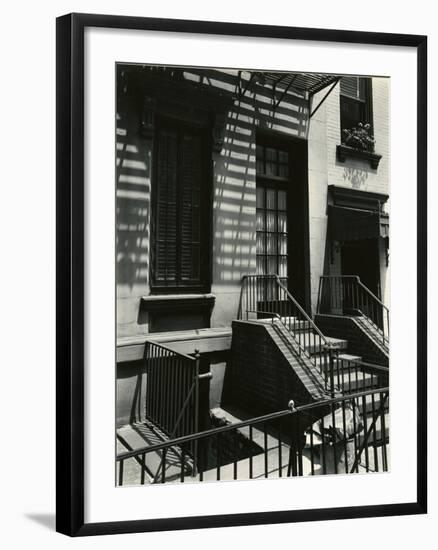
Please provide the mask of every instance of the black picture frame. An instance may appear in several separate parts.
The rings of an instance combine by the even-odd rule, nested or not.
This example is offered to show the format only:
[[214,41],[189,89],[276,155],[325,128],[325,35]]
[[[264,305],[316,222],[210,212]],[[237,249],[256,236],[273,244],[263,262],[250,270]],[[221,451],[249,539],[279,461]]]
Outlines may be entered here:
[[[57,19],[57,101],[56,105],[57,121],[57,331],[57,410],[57,465],[56,530],[67,535],[77,536],[281,523],[413,514],[422,514],[427,512],[427,420],[426,412],[427,392],[427,246],[426,172],[427,162],[427,36],[214,22],[86,14],[68,14]],[[417,393],[416,398],[418,419],[417,446],[417,496],[415,501],[395,504],[205,516],[151,519],[98,523],[84,523],[84,248],[84,30],[88,27],[146,30],[314,41],[391,46],[403,46],[416,49],[417,55],[417,277],[418,328],[417,337]]]

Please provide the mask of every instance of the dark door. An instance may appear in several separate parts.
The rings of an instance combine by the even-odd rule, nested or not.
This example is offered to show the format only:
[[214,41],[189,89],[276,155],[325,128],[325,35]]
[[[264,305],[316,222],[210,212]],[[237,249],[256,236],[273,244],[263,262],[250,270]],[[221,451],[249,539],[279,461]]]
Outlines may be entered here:
[[[258,135],[257,140],[257,177],[256,181],[257,191],[257,275],[278,275],[301,305],[306,308],[308,304],[308,272],[308,216],[306,168],[307,164],[307,151],[305,142],[283,140],[267,135]],[[275,300],[275,296],[263,296],[264,299]]]
[[347,242],[342,245],[341,254],[342,275],[354,275],[359,276],[362,283],[374,294],[380,298],[379,264],[377,239],[367,239]]
[[[380,275],[379,264],[378,243],[377,239],[369,239],[348,242],[343,244],[341,251],[341,255],[342,275],[355,275],[359,277],[361,282],[376,296],[380,299]],[[378,326],[382,327],[382,313],[374,298],[361,287],[357,288],[352,286],[347,279],[347,284],[343,284],[343,314],[349,315],[364,314],[374,321]]]

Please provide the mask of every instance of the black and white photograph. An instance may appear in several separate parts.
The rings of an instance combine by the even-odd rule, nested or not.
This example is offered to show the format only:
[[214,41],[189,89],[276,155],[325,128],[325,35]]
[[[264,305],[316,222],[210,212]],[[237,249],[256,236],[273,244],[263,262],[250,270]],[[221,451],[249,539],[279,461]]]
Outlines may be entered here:
[[115,255],[117,360],[115,369],[116,427],[115,486],[121,487],[141,485],[233,481],[330,475],[380,475],[391,470],[389,347],[390,343],[390,194],[390,77],[378,75],[264,71],[241,68],[167,66],[120,62],[115,65],[116,104],[115,109]]
[[407,10],[379,0],[290,2],[163,0],[159,2],[76,0],[40,3],[25,1],[5,4],[2,32],[2,301],[2,512],[1,547],[8,549],[81,550],[119,550],[123,546],[186,550],[266,550],[274,546],[322,550],[341,548],[413,550],[435,538],[438,519],[438,471],[432,466],[438,447],[433,432],[438,421],[433,343],[438,325],[434,310],[438,302],[437,217],[438,181],[436,114],[438,36],[430,1],[420,0]]

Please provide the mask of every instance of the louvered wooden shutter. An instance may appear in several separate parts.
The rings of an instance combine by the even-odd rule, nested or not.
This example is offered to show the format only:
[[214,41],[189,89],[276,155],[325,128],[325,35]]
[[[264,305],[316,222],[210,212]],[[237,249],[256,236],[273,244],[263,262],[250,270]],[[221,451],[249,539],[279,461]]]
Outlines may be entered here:
[[153,283],[158,286],[171,287],[192,287],[200,286],[202,282],[201,271],[201,239],[200,222],[202,163],[202,140],[199,134],[184,127],[166,128],[158,129],[158,138],[156,143],[158,147],[156,177],[157,195],[155,217],[154,247],[155,253],[153,265]]
[[181,282],[200,284],[200,213],[201,169],[201,142],[199,136],[183,131],[181,138],[181,168],[180,189],[180,204],[181,208],[180,215],[180,274]]
[[345,95],[354,99],[360,99],[359,81],[359,77],[342,77],[340,84],[340,91],[342,95]]
[[178,135],[175,130],[167,129],[160,129],[158,138],[157,179],[157,205],[155,222],[156,226],[155,237],[155,279],[157,283],[176,283],[177,277],[177,178],[178,156]]

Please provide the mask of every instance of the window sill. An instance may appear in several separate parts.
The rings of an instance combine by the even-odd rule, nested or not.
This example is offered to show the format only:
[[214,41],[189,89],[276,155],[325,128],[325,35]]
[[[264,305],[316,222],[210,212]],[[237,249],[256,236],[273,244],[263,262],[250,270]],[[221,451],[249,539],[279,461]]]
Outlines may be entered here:
[[161,311],[166,311],[170,310],[174,311],[179,310],[185,310],[193,308],[211,309],[215,303],[216,295],[209,293],[207,294],[182,294],[160,295],[155,295],[143,296],[141,299],[142,310],[150,312]]
[[369,163],[372,169],[377,169],[381,159],[383,156],[372,152],[355,149],[342,144],[336,146],[336,154],[338,162],[344,162],[348,158],[352,158],[362,160]]

